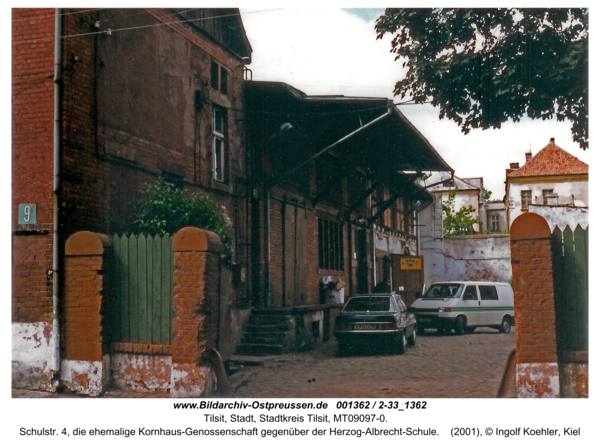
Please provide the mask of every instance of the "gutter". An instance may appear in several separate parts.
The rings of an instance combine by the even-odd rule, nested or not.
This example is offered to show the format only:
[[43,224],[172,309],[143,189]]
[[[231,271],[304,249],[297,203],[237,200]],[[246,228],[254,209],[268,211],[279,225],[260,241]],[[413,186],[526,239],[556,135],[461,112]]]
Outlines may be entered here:
[[61,35],[62,37],[62,9],[58,7],[55,11],[54,86],[54,174],[53,197],[54,201],[53,210],[53,262],[52,266],[53,288],[53,327],[52,336],[54,348],[54,362],[53,366],[54,374],[51,384],[55,386],[59,384],[60,367],[59,304],[58,300],[59,286],[59,236],[58,232],[59,228],[59,193],[61,185],[60,178],[60,162],[61,122],[60,109],[61,87],[62,69],[61,71],[62,48]]

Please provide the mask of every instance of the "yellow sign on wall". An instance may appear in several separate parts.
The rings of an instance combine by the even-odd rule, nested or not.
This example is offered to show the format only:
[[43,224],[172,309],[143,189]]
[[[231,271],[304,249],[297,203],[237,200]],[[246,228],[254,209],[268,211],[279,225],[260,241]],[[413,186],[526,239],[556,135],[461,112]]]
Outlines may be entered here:
[[401,269],[404,270],[418,270],[422,269],[422,267],[421,258],[402,258],[401,261]]

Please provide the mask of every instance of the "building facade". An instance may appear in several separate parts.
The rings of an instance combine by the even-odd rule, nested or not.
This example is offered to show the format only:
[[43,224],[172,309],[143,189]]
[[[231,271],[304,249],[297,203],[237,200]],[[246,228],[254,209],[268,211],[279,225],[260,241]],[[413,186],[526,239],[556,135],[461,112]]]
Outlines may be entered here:
[[248,305],[249,292],[244,278],[249,267],[246,140],[242,121],[244,72],[252,53],[237,9],[105,9],[97,10],[13,9],[12,50],[13,101],[12,106],[12,199],[13,286],[12,295],[13,355],[13,386],[48,390],[56,386],[64,343],[78,334],[61,331],[64,315],[61,300],[65,240],[75,232],[85,230],[111,235],[126,230],[131,217],[129,203],[135,201],[141,191],[161,175],[183,190],[208,192],[218,203],[231,226],[234,243],[231,261],[240,277],[228,303],[233,312]]
[[589,201],[588,194],[588,165],[562,149],[555,144],[555,139],[551,138],[549,143],[534,156],[527,152],[525,165],[520,167],[518,163],[511,163],[510,168],[506,170],[506,194],[504,199],[507,210],[507,219],[509,228],[516,218],[524,213],[545,209],[554,209],[558,215],[569,211],[569,209],[580,208],[587,209]]

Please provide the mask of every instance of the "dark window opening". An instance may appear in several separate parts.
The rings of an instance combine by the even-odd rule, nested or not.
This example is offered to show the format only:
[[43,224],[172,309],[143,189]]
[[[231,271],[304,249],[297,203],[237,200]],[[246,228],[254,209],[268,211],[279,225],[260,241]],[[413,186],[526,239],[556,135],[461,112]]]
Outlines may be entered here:
[[553,190],[543,190],[543,203],[544,205],[548,205],[549,203],[548,201],[549,197],[554,195]]
[[342,224],[324,219],[318,218],[319,262],[319,269],[329,271],[344,271],[343,242],[343,228]]
[[228,92],[228,74],[227,70],[223,67],[221,67],[220,72],[221,77],[220,78],[220,90],[222,94],[227,94]]
[[215,106],[213,109],[213,124],[212,128],[213,138],[213,151],[212,155],[213,159],[213,178],[218,181],[222,182],[226,182],[226,163],[227,159],[226,154],[226,114],[224,110]]
[[211,88],[223,94],[228,95],[228,70],[224,67],[214,61],[211,61]]
[[532,201],[532,193],[531,189],[526,191],[521,191],[521,196],[522,208],[523,210],[527,210],[530,203],[531,205]]
[[491,227],[491,231],[496,232],[494,231],[499,231],[500,222],[500,218],[499,215],[491,215],[490,225]]

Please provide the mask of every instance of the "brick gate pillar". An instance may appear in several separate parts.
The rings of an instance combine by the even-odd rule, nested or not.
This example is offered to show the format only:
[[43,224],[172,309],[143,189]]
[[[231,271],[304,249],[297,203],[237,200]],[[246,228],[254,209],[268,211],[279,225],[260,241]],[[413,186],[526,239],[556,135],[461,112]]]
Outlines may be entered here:
[[223,252],[223,247],[218,236],[212,232],[192,227],[182,229],[175,234],[172,246],[174,253],[174,280],[173,305],[175,316],[173,323],[174,339],[172,345],[172,360],[170,397],[192,397],[205,396],[215,391],[216,383],[209,359],[210,350],[216,346],[220,276],[220,257]]
[[63,359],[61,363],[61,375],[63,383],[69,388],[83,394],[95,396],[101,394],[110,379],[109,357],[106,351],[104,340],[102,311],[106,288],[106,279],[104,274],[107,259],[112,249],[112,239],[106,235],[83,231],[74,234],[67,239],[65,247],[63,315],[62,321],[63,345]]
[[556,338],[553,277],[552,272],[551,234],[549,226],[545,219],[538,214],[526,213],[516,218],[511,227],[511,257],[514,291],[517,359],[517,392],[519,398],[552,398],[560,396],[559,373]]

